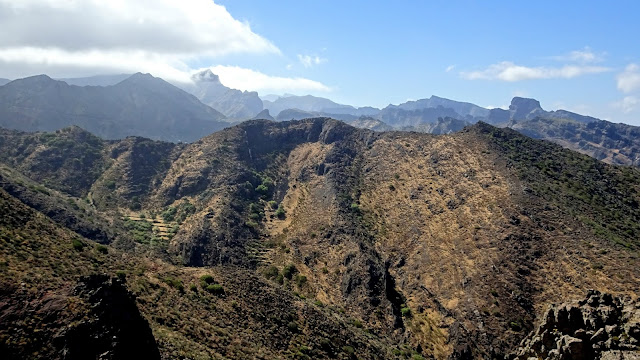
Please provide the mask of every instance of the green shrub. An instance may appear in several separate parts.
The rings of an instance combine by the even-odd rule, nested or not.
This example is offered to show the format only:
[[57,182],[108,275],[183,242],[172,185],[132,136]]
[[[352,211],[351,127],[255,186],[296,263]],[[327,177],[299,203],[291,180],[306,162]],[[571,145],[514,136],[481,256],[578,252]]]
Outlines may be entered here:
[[200,277],[200,283],[202,288],[206,288],[209,285],[213,284],[215,281],[212,275],[207,274]]
[[118,270],[117,272],[116,270],[116,275],[119,279],[124,281],[126,278],[126,272],[123,270]]
[[114,180],[110,180],[106,182],[105,185],[109,190],[115,190],[116,186],[116,182]]
[[250,213],[260,213],[263,209],[264,208],[260,205],[256,203],[252,203],[249,205],[249,209]]
[[296,322],[292,321],[287,324],[287,326],[288,330],[292,332],[297,332],[298,330],[298,324]]
[[279,275],[279,271],[277,267],[273,266],[271,266],[264,270],[264,275],[269,279],[275,278]]
[[72,245],[74,249],[78,251],[82,251],[84,249],[85,245],[83,242],[78,239],[73,239],[72,241]]
[[268,187],[262,184],[259,185],[259,186],[255,188],[255,191],[259,193],[259,194],[266,195],[269,191]]
[[324,305],[320,300],[316,300],[314,303],[314,305],[318,306],[319,307],[323,307]]
[[353,212],[358,213],[359,213],[361,209],[360,210],[360,205],[356,203],[352,203],[350,207]]
[[274,185],[274,184],[272,179],[268,177],[264,177],[262,180],[262,185],[263,185],[269,189],[271,189]]
[[222,285],[218,284],[211,284],[206,287],[206,290],[211,293],[217,295],[224,294],[224,290]]
[[107,254],[108,252],[108,248],[106,246],[102,245],[99,244],[96,248],[97,251],[103,254]]
[[284,218],[286,214],[286,213],[282,205],[283,204],[280,204],[275,212],[275,215],[279,218]]
[[198,288],[196,284],[192,283],[191,283],[189,287],[189,288],[192,292],[196,292],[199,290],[197,290]]
[[511,330],[518,332],[522,329],[522,327],[520,323],[516,321],[513,321],[509,323],[509,328],[510,326]]
[[411,314],[411,309],[409,307],[403,306],[401,309],[401,313],[403,317],[410,317],[412,313]]
[[163,281],[171,287],[176,289],[182,292],[184,291],[184,287],[182,281],[179,279],[174,278],[170,277],[168,277],[163,280]]
[[362,328],[363,326],[362,322],[360,320],[354,319],[351,321],[352,325],[353,325],[358,328]]
[[355,349],[351,346],[343,346],[342,348],[343,352],[347,353],[347,354],[351,355],[355,353]]
[[177,210],[175,207],[169,207],[161,213],[161,216],[165,222],[170,222],[174,221]]
[[292,279],[294,273],[297,272],[295,265],[291,264],[287,264],[283,269],[282,274],[285,278],[290,279]]
[[269,207],[272,209],[277,209],[278,207],[278,203],[276,201],[272,200],[268,202]]
[[250,221],[245,222],[245,225],[250,228],[255,230],[259,228],[259,224],[257,222],[249,220]]
[[307,277],[303,275],[297,275],[295,279],[296,284],[299,288],[300,287],[304,286],[307,282]]

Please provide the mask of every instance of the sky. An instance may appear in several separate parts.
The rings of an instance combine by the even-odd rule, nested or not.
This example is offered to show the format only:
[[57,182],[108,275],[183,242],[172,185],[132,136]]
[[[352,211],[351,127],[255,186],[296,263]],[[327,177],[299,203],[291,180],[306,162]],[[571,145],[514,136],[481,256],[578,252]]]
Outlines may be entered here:
[[140,72],[147,73],[175,82],[187,82],[193,73],[210,67],[228,87],[268,94],[312,94],[350,105],[382,107],[435,95],[488,107],[507,107],[514,96],[538,98],[546,110],[564,109],[613,121],[640,125],[640,20],[640,2],[636,1],[438,1],[409,1],[215,0],[0,0],[0,77],[14,79],[43,73],[57,78]]

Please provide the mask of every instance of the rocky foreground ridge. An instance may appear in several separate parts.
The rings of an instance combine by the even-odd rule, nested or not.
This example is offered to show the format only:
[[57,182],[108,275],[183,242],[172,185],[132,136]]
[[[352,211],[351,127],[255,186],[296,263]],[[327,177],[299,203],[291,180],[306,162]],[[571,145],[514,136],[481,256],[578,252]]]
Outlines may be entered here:
[[640,301],[627,298],[614,297],[610,294],[590,290],[585,299],[579,301],[549,306],[536,330],[522,341],[518,350],[509,358],[521,360],[538,359],[640,359]]

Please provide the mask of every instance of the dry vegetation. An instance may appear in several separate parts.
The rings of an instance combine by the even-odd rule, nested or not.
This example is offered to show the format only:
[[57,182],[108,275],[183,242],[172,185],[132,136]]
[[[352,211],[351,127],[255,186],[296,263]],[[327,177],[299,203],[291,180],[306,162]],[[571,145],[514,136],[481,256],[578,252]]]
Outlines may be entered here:
[[[634,296],[639,292],[638,239],[640,173],[636,170],[612,166],[518,134],[480,124],[456,134],[440,136],[411,133],[374,133],[325,118],[283,123],[253,121],[219,132],[186,146],[171,146],[138,138],[104,144],[105,168],[92,184],[85,206],[98,213],[127,235],[102,251],[83,237],[78,239],[88,246],[80,252],[55,245],[59,259],[89,255],[84,262],[58,262],[39,251],[32,258],[48,258],[35,271],[12,257],[2,273],[7,282],[38,273],[57,288],[74,286],[76,277],[60,271],[59,266],[83,273],[123,273],[155,335],[162,358],[396,358],[498,356],[508,353],[526,334],[546,304],[583,296],[588,288]],[[50,225],[63,240],[79,235]],[[18,254],[4,242],[4,257]],[[19,248],[29,249],[37,245],[26,243]]]

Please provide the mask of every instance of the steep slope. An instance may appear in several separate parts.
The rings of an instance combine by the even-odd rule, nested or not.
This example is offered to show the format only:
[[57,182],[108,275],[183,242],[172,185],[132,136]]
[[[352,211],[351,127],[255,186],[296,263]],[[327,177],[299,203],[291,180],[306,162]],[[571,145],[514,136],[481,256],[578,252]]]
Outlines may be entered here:
[[[375,133],[351,128],[334,120],[316,119],[284,123],[251,121],[205,138],[186,148],[172,166],[159,189],[142,204],[142,208],[179,207],[187,200],[197,209],[182,225],[168,247],[171,254],[188,265],[234,264],[250,268],[257,266],[307,296],[341,308],[370,327],[372,332],[398,339],[406,337],[412,347],[432,356],[498,355],[515,345],[523,329],[531,329],[535,313],[548,302],[580,295],[590,287],[624,294],[638,291],[636,259],[638,224],[639,174],[633,169],[612,167],[544,142],[535,141],[513,132],[479,124],[467,132],[441,137],[407,133]],[[291,274],[289,264],[294,264],[297,273]]]
[[224,358],[352,358],[354,353],[373,359],[394,358],[393,352],[411,355],[411,351],[365,332],[338,310],[304,299],[250,271],[237,268],[190,268],[176,267],[157,259],[135,256],[111,247],[98,245],[60,227],[0,189],[0,278],[0,350],[5,359],[48,359],[55,358],[76,359],[99,358],[127,359]]
[[192,75],[193,86],[189,85],[185,85],[185,90],[193,94],[203,103],[219,111],[226,116],[232,119],[250,119],[263,110],[263,104],[257,92],[242,91],[226,87],[220,82],[219,77],[208,69]]
[[[515,349],[547,304],[584,296],[588,288],[632,297],[640,291],[638,257],[640,226],[640,170],[609,165],[545,141],[531,139],[511,130],[478,123],[458,133],[440,136],[405,132],[376,132],[355,128],[333,119],[319,118],[291,122],[249,121],[202,138],[192,144],[174,145],[137,138],[105,144],[111,163],[90,186],[97,209],[127,217],[124,222],[164,222],[174,229],[173,235],[160,243],[141,239],[134,240],[158,251],[162,260],[143,260],[141,274],[129,271],[142,314],[149,319],[163,356],[176,357],[184,350],[191,356],[261,357],[308,356],[313,358],[348,357],[355,353],[364,358],[422,357],[453,358],[502,357]],[[198,286],[200,276],[208,274],[223,287],[224,297],[219,287]]]
[[559,144],[565,147],[585,154],[608,163],[625,165],[640,166],[640,127],[623,124],[616,124],[602,120],[592,121],[586,124],[577,121],[545,118],[536,118],[531,120],[513,122],[509,127],[531,137],[548,140]]
[[0,126],[25,131],[51,131],[74,125],[79,126],[99,136],[110,139],[116,139],[134,135],[170,141],[193,141],[225,126],[224,116],[215,110],[201,103],[193,96],[160,79],[138,73],[115,85],[103,87],[87,87],[71,86],[61,81],[55,81],[44,75],[27,78],[14,81],[0,88]]
[[141,358],[160,359],[158,349],[147,321],[141,317],[134,299],[119,280],[111,280],[105,276],[95,276],[96,269],[113,272],[123,263],[109,254],[106,247],[99,248],[71,233],[50,223],[47,218],[25,206],[0,189],[0,285],[0,351],[6,359],[32,358],[36,359],[55,358],[82,359],[100,357],[130,359]]
[[78,127],[68,127],[52,133],[26,133],[12,130],[0,129],[0,162],[4,162],[38,182],[50,187],[70,194],[76,197],[86,196],[92,185],[109,165],[107,154],[108,143],[86,131]]

